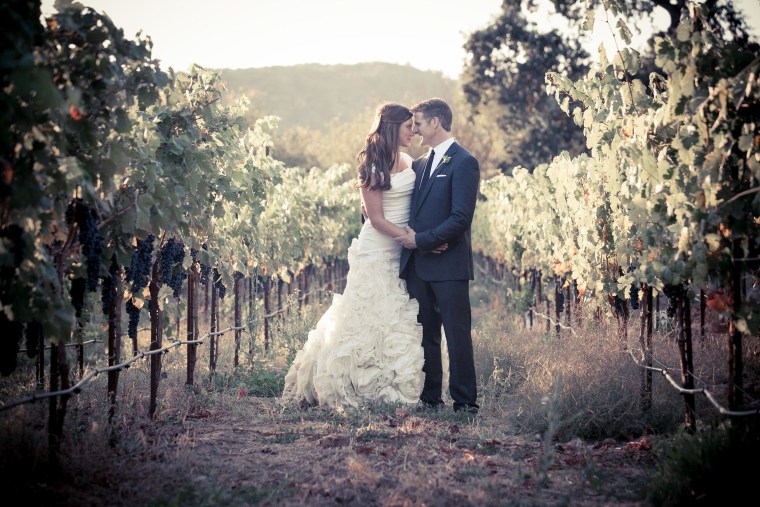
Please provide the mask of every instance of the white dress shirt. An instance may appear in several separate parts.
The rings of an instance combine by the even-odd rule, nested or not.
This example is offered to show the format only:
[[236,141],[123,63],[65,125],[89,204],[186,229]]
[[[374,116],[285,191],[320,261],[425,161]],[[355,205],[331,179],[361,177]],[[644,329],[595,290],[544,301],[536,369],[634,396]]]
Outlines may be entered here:
[[430,170],[432,172],[426,176],[429,178],[434,170],[437,168],[446,152],[449,148],[455,141],[455,138],[451,137],[449,138],[433,148],[434,153],[434,157],[432,165]]

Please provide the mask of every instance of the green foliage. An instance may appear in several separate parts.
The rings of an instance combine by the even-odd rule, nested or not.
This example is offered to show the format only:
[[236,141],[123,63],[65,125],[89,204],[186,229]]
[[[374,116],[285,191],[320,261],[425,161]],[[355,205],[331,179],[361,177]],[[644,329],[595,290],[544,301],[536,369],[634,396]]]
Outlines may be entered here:
[[76,273],[80,265],[75,231],[67,223],[64,212],[73,197],[80,197],[101,216],[100,195],[112,190],[115,175],[123,170],[132,148],[128,110],[143,111],[167,79],[150,57],[149,43],[143,40],[129,42],[107,17],[77,4],[71,7],[61,3],[65,10],[47,20],[45,28],[39,22],[39,2],[20,2],[4,8],[10,19],[15,20],[7,33],[19,35],[13,51],[4,53],[2,75],[3,131],[0,146],[4,174],[0,215],[0,228],[22,227],[24,236],[23,261],[12,275],[3,277],[0,289],[0,300],[4,314],[11,320],[18,322],[41,321],[46,335],[56,342],[68,337],[73,320],[71,306],[63,297],[68,277]]
[[746,23],[741,13],[737,11],[734,0],[714,0],[697,4],[686,0],[550,0],[558,12],[566,17],[571,25],[591,31],[595,22],[603,22],[595,19],[595,10],[600,4],[612,14],[624,17],[623,26],[617,28],[629,32],[626,24],[639,28],[643,23],[651,26],[655,12],[659,15],[665,12],[671,21],[665,33],[672,35],[678,26],[682,16],[693,14],[693,9],[697,8],[711,31],[719,38],[745,47],[750,44]]
[[279,372],[256,363],[248,367],[243,367],[236,369],[230,373],[220,374],[214,376],[214,384],[216,389],[228,392],[230,394],[240,396],[269,397],[279,397],[282,393],[284,385],[284,372]]
[[465,47],[470,55],[462,78],[464,93],[476,116],[496,116],[496,125],[506,133],[507,154],[500,169],[509,174],[515,166],[534,167],[547,162],[565,149],[576,155],[584,150],[582,133],[567,116],[569,104],[558,106],[544,91],[544,77],[548,69],[575,80],[586,71],[588,56],[582,47],[579,38],[563,36],[559,30],[547,31],[527,19],[526,11],[533,6],[531,1],[503,2],[502,11],[488,26],[469,35]]
[[[510,266],[536,267],[546,272],[570,275],[583,293],[594,294],[603,299],[610,293],[626,296],[631,283],[646,283],[657,289],[687,281],[710,289],[726,287],[731,262],[739,262],[741,271],[751,274],[760,246],[757,188],[760,183],[760,157],[755,144],[760,135],[760,89],[758,56],[717,39],[697,18],[684,21],[675,36],[656,39],[656,62],[667,75],[652,74],[648,85],[633,77],[641,59],[629,48],[618,53],[612,63],[601,53],[600,63],[584,78],[575,82],[558,73],[547,73],[547,82],[558,103],[580,104],[580,108],[570,112],[583,128],[590,154],[573,157],[566,153],[531,171],[517,168],[511,177],[497,177],[482,184],[484,199],[476,215],[473,236],[474,248],[503,259]],[[732,314],[742,332],[755,333],[760,322],[757,310],[736,303]],[[733,238],[741,244],[741,255],[749,261],[734,260],[730,245]]]
[[655,451],[658,455],[660,464],[649,485],[649,497],[654,504],[664,506],[689,505],[730,505],[743,503],[755,493],[756,470],[751,465],[760,451],[760,440],[756,429],[738,428],[725,424],[714,428],[705,428],[694,434],[682,433],[656,446]]
[[[74,310],[68,296],[73,281],[91,272],[95,282],[108,275],[112,259],[116,260],[114,276],[119,278],[129,265],[138,242],[152,236],[158,239],[154,253],[170,238],[182,244],[185,254],[182,269],[197,269],[188,250],[196,251],[198,262],[217,268],[226,286],[232,286],[233,275],[258,275],[262,266],[267,274],[296,273],[306,265],[343,257],[349,240],[359,229],[344,224],[360,223],[356,193],[349,187],[346,166],[310,172],[287,169],[270,155],[277,118],[265,117],[250,122],[248,99],[227,99],[219,74],[194,66],[186,73],[167,75],[152,58],[149,39],[128,40],[107,16],[78,3],[59,1],[56,12],[41,25],[39,2],[3,3],[3,23],[12,19],[2,37],[12,41],[0,59],[2,118],[4,123],[0,138],[0,323],[3,329],[3,374],[11,371],[25,324],[40,321],[50,342],[57,343],[73,340]],[[149,284],[160,309],[172,291],[161,285],[157,254],[145,254],[141,272],[159,276]],[[138,293],[103,294],[105,308],[111,297],[128,300],[132,311],[143,307],[149,296],[139,287]],[[86,211],[94,223],[86,236],[72,203]],[[95,312],[88,312],[80,321],[84,326]]]
[[292,272],[298,272],[310,263],[318,263],[344,257],[347,244],[358,234],[361,225],[359,195],[352,185],[353,180],[347,181],[346,174],[353,169],[346,165],[336,165],[324,171],[317,168],[307,170],[297,167],[283,169],[277,181],[269,191],[263,205],[264,209],[260,217],[261,233],[256,240],[259,261],[269,275],[278,275],[288,283]]

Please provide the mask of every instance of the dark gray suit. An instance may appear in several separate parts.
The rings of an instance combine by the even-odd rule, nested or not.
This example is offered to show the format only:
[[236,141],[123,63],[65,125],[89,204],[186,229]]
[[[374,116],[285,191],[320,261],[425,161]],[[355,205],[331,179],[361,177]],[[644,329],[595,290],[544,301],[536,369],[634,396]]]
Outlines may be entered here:
[[[418,301],[420,308],[418,319],[423,326],[423,344],[425,359],[425,382],[420,400],[430,405],[442,405],[441,325],[443,325],[448,347],[450,372],[449,389],[456,410],[477,411],[477,392],[471,333],[471,314],[469,298],[469,281],[473,279],[473,264],[470,229],[476,205],[480,176],[478,162],[468,151],[455,142],[444,155],[451,158],[448,163],[440,163],[429,179],[422,183],[428,157],[423,157],[412,163],[417,176],[411,202],[409,226],[416,231],[417,250],[402,249],[399,275],[406,280],[410,296]],[[441,254],[432,254],[431,250],[447,242],[449,248]]]

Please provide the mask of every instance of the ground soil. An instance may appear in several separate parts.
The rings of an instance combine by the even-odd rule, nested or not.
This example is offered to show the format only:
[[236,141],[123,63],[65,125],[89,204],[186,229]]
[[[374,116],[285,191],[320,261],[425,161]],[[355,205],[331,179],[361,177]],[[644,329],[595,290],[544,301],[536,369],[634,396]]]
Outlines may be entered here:
[[206,408],[193,409],[175,423],[146,424],[141,427],[129,453],[129,441],[116,446],[119,451],[107,455],[108,467],[88,465],[85,450],[79,463],[67,463],[68,473],[58,479],[35,484],[32,491],[18,491],[37,505],[328,505],[395,506],[500,505],[647,506],[641,488],[657,467],[649,440],[588,442],[579,441],[545,443],[540,436],[515,435],[503,422],[482,411],[474,420],[448,411],[432,412],[411,408],[385,408],[359,412],[337,413],[320,409],[283,410],[274,399],[250,397],[241,392]]

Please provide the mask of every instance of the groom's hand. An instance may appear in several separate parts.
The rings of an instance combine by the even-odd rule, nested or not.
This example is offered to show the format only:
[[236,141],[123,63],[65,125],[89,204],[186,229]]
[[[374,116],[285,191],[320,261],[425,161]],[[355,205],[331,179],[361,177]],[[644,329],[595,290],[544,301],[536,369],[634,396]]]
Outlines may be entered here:
[[415,237],[416,234],[414,230],[407,226],[406,229],[406,234],[399,236],[393,238],[400,243],[404,248],[411,249],[416,249],[417,247]]
[[442,243],[444,244],[440,245],[432,250],[431,249],[431,253],[436,254],[440,254],[444,252],[448,247],[448,243]]

